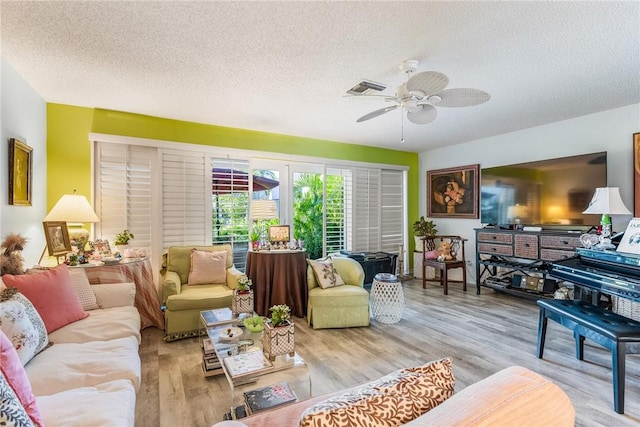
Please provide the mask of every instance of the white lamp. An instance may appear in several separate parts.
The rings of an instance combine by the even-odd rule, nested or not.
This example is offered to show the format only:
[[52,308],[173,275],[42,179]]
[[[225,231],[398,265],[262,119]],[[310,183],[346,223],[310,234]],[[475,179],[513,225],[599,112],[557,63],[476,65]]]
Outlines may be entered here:
[[[262,220],[268,220],[280,218],[277,209],[277,205],[275,200],[253,200],[251,203],[251,217],[253,221]],[[263,221],[263,226],[261,232],[261,241],[264,241],[266,238],[266,227]]]
[[[67,194],[62,196],[47,215],[44,219],[44,222],[55,221],[66,222],[68,226],[71,225],[80,226],[84,223],[95,223],[100,221],[85,196],[75,194],[75,189],[73,194]],[[75,240],[78,247],[78,251],[82,253],[88,240],[89,234],[85,229],[77,228],[69,232],[70,240]]]
[[598,249],[615,249],[615,247],[611,242],[610,238],[611,234],[611,220],[609,215],[630,215],[631,213],[624,204],[619,193],[619,187],[606,187],[602,188],[597,188],[588,207],[582,214],[602,214],[601,222],[602,230],[600,236],[600,242],[594,247]]
[[251,204],[251,218],[254,220],[267,220],[272,219],[279,218],[276,202],[275,200],[253,200]]

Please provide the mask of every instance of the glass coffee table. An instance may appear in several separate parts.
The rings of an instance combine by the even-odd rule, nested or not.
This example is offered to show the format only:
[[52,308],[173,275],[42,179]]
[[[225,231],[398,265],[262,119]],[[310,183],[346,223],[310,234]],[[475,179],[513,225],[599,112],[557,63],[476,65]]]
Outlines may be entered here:
[[273,386],[280,389],[283,385],[288,387],[299,401],[311,397],[311,382],[308,368],[304,360],[296,352],[293,357],[287,354],[277,356],[273,362],[262,355],[261,332],[253,333],[243,326],[244,318],[252,316],[247,314],[233,315],[229,309],[202,311],[200,317],[202,327],[206,329],[207,337],[203,341],[203,370],[206,376],[220,374],[224,374],[230,387],[229,405],[233,419],[252,414],[251,409],[245,406],[245,393],[261,389],[266,393]]

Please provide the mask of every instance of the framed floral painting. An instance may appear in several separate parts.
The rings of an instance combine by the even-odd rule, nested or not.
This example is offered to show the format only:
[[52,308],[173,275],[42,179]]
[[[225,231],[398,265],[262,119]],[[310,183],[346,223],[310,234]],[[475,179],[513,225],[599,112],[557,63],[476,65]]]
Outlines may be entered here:
[[478,219],[479,215],[478,211],[479,193],[479,164],[427,171],[427,217]]

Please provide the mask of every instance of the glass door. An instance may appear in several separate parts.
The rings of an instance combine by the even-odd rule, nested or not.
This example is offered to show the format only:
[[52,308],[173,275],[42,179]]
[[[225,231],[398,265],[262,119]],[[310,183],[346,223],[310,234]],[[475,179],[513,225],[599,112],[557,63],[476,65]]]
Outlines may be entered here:
[[310,259],[317,259],[322,257],[324,252],[323,238],[324,234],[325,220],[324,187],[323,167],[316,165],[293,164],[291,168],[291,183],[293,228],[292,233],[294,239],[302,241]]

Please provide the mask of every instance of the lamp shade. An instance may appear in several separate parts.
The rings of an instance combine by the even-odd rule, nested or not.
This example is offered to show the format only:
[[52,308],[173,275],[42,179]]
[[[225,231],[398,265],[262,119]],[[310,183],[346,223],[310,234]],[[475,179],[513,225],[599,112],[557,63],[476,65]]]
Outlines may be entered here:
[[279,218],[276,202],[275,200],[254,200],[251,204],[251,218],[254,220],[263,220],[274,219]]
[[606,187],[602,188],[597,188],[587,209],[582,214],[612,214],[616,215],[632,214],[624,204],[619,193],[619,187]]
[[54,206],[45,218],[44,221],[63,221],[69,223],[95,223],[100,221],[85,196],[73,194],[68,194],[62,196]]

